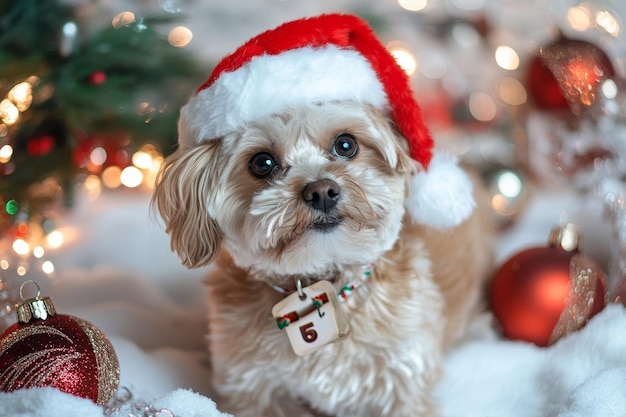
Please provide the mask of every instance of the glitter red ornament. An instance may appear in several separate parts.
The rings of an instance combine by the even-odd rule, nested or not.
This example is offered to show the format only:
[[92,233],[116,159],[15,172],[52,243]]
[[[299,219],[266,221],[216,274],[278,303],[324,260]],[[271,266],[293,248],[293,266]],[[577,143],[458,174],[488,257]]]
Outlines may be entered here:
[[501,327],[504,336],[511,339],[531,342],[539,346],[549,346],[564,336],[583,327],[589,319],[602,310],[607,303],[606,279],[601,267],[592,259],[580,253],[578,247],[578,234],[572,225],[552,230],[549,246],[532,248],[519,252],[507,260],[497,272],[491,285],[490,301],[493,312]]
[[586,107],[593,105],[602,82],[614,76],[615,72],[610,59],[601,49],[589,42],[562,37],[551,44],[541,48],[538,53],[531,61],[528,68],[527,77],[528,90],[536,105],[545,110],[568,110],[577,115]]
[[22,290],[25,284],[34,281],[27,281],[19,288],[23,302],[17,305],[18,322],[6,330],[0,337],[0,390],[6,392],[35,387],[53,387],[70,394],[89,399],[102,406],[106,405],[115,394],[119,384],[119,364],[113,348],[106,336],[94,325],[82,319],[67,315],[57,314],[51,299],[47,297],[40,297],[39,286],[35,298],[24,300]]

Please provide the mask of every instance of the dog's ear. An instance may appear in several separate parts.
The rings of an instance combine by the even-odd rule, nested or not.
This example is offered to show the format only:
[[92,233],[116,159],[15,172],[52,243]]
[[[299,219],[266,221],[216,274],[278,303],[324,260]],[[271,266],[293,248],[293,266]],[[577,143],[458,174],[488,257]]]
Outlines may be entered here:
[[165,223],[166,231],[170,236],[171,248],[177,252],[184,265],[190,268],[200,267],[211,263],[219,252],[223,238],[223,234],[217,223],[210,215],[207,204],[209,193],[216,188],[218,179],[213,173],[218,172],[215,166],[218,162],[218,152],[222,142],[218,140],[213,140],[207,143],[190,148],[180,149],[167,158],[158,176],[152,200],[152,207],[157,209]]

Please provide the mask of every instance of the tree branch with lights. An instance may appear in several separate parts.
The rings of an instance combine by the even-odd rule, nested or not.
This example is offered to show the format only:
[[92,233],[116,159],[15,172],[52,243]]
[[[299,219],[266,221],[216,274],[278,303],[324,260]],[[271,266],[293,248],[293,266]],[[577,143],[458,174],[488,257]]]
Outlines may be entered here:
[[38,2],[34,0],[15,1],[1,0],[0,9],[0,237],[10,236],[14,241],[23,240],[28,245],[18,244],[18,251],[29,251],[54,229],[49,215],[72,204],[75,186],[79,184],[92,193],[104,188],[150,186],[165,154],[172,151],[175,145],[177,110],[205,74],[206,68],[200,71],[189,53],[171,43],[154,28],[173,22],[173,16],[138,18],[128,11],[117,15],[107,27],[89,32],[90,22],[80,22],[72,7],[56,1]]

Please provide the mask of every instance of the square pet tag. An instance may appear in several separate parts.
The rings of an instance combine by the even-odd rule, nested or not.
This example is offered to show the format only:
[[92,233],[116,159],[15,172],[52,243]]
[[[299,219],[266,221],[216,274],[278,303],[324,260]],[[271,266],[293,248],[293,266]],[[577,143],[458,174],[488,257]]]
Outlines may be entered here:
[[279,328],[287,333],[294,352],[298,355],[303,356],[320,348],[325,345],[338,340],[347,335],[350,330],[349,324],[341,308],[333,285],[326,281],[320,281],[301,289],[304,295],[302,299],[297,291],[275,304],[272,310],[272,314]]

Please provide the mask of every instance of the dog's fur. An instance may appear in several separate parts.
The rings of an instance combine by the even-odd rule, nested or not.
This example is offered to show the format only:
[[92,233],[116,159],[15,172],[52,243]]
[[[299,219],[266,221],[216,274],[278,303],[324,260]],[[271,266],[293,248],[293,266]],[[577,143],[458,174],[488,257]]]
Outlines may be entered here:
[[[216,261],[208,276],[209,340],[215,387],[224,398],[219,407],[240,417],[280,416],[284,398],[294,399],[321,413],[336,416],[436,416],[430,391],[438,377],[443,349],[459,336],[478,303],[482,283],[489,271],[491,230],[483,195],[476,191],[477,207],[471,218],[452,230],[439,231],[415,224],[405,215],[404,204],[411,175],[422,168],[408,156],[406,142],[390,122],[371,106],[352,102],[333,102],[290,109],[243,127],[240,131],[191,147],[181,148],[167,159],[156,186],[153,201],[164,219],[174,248],[188,267],[197,267]],[[286,335],[278,329],[271,314],[272,306],[286,296],[267,284],[291,286],[295,275],[303,280],[305,285],[334,272],[336,289],[362,274],[369,263],[376,263],[370,279],[342,305],[352,330],[345,339],[302,357],[294,355]],[[335,210],[329,213],[311,208],[303,199],[303,188],[310,182],[329,177],[340,186],[340,198]],[[251,157],[262,150],[275,155],[279,165],[270,180],[257,178],[248,171]],[[343,131],[352,134],[360,149],[353,159],[340,158],[332,151],[335,138]],[[314,225],[340,221],[339,225],[323,230]]]

